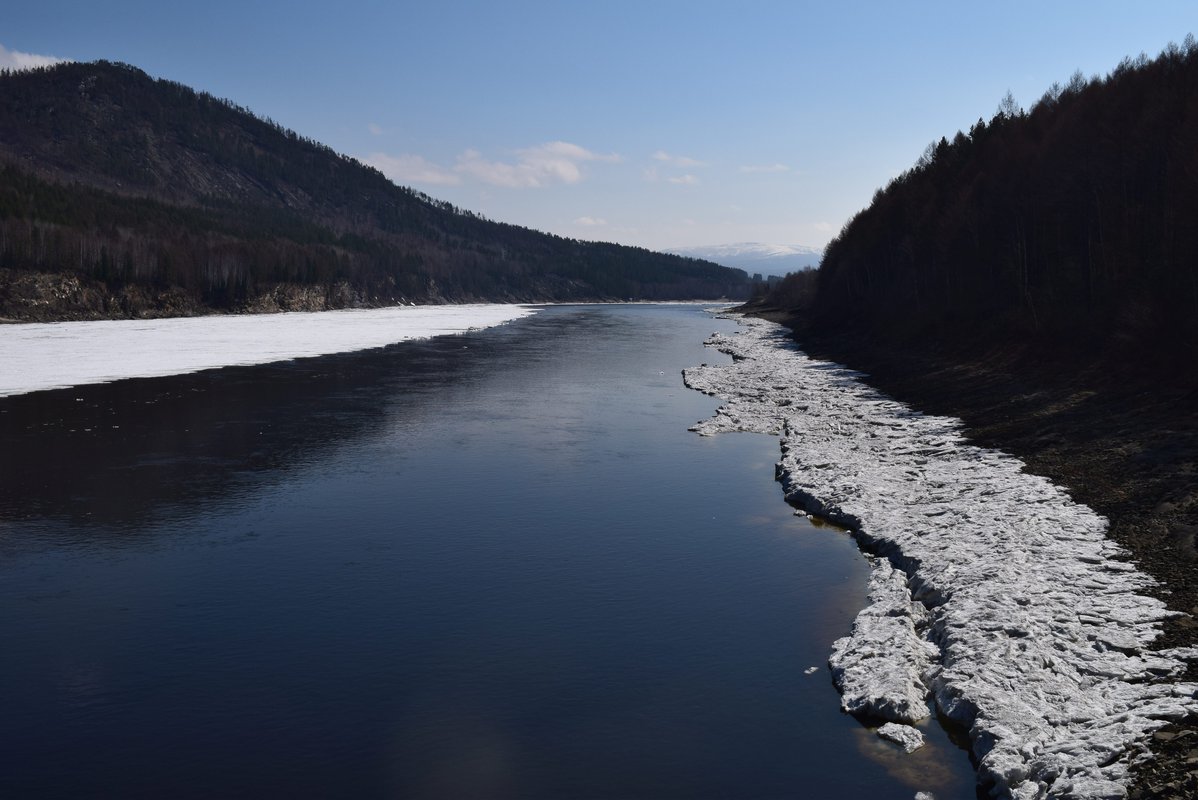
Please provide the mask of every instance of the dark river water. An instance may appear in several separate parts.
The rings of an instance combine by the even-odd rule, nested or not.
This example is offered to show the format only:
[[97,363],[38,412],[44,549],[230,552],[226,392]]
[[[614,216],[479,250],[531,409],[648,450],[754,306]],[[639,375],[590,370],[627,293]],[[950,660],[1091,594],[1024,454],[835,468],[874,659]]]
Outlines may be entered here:
[[0,398],[0,797],[224,798],[241,797],[562,798],[905,798],[929,789],[938,799],[975,796],[968,759],[933,723],[928,748],[906,757],[840,711],[825,662],[833,639],[846,634],[863,601],[867,567],[847,535],[793,516],[772,479],[777,440],[748,434],[701,438],[686,428],[715,411],[716,401],[682,387],[681,368],[726,357],[700,346],[709,331],[732,327],[693,306],[554,307],[501,328],[367,352]]

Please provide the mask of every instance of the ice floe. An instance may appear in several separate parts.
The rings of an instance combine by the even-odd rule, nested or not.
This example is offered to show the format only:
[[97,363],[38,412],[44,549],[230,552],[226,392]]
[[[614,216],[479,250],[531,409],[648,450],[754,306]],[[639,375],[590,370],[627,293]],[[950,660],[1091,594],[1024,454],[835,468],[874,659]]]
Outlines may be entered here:
[[783,451],[777,473],[790,503],[849,528],[867,552],[875,554],[869,606],[859,615],[849,636],[836,643],[830,662],[848,710],[908,723],[927,713],[928,698],[942,714],[968,729],[982,784],[998,798],[1117,798],[1126,796],[1129,766],[1149,755],[1144,743],[1153,731],[1198,709],[1197,685],[1177,681],[1187,659],[1198,658],[1198,649],[1151,651],[1162,621],[1173,615],[1161,601],[1143,594],[1154,582],[1127,561],[1121,548],[1106,538],[1106,520],[1042,477],[1026,474],[1019,459],[968,443],[956,419],[921,414],[867,387],[852,370],[807,357],[791,343],[781,325],[744,318],[737,333],[713,335],[708,343],[733,357],[733,363],[685,370],[686,385],[725,400],[714,416],[693,427],[703,435],[739,430],[778,433]]
[[923,734],[915,728],[907,725],[889,722],[881,726],[877,731],[878,735],[901,746],[907,753],[911,753],[923,746],[925,742]]
[[890,722],[913,723],[929,716],[928,689],[922,679],[939,655],[939,650],[919,633],[927,627],[928,614],[923,605],[911,599],[905,573],[895,569],[884,559],[873,559],[868,606],[857,615],[851,634],[834,642],[829,662],[834,681],[842,694],[842,707],[846,712],[884,718]]
[[399,342],[492,327],[536,312],[534,307],[503,304],[476,304],[247,315],[218,315],[183,318],[16,324],[0,325],[0,397],[49,389],[129,378],[181,374],[232,365],[251,365],[374,348]]

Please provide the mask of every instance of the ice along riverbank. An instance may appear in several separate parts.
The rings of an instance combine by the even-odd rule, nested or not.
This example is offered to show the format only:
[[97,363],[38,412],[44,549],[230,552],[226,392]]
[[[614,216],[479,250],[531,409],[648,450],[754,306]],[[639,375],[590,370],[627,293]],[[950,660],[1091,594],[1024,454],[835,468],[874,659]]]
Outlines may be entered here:
[[1141,593],[1153,581],[1124,559],[1121,549],[1105,537],[1107,521],[1043,478],[1024,473],[1019,459],[969,444],[955,419],[921,414],[868,388],[853,371],[804,356],[776,323],[744,318],[736,335],[715,334],[707,343],[734,357],[734,364],[686,369],[686,385],[725,400],[715,416],[694,427],[701,434],[748,430],[779,434],[783,445],[777,473],[790,503],[848,526],[866,550],[878,554],[869,605],[858,617],[851,636],[837,643],[830,662],[844,692],[843,708],[901,723],[914,721],[934,708],[968,729],[981,780],[997,798],[1111,798],[1125,796],[1129,765],[1148,756],[1143,742],[1155,729],[1198,709],[1197,686],[1175,679],[1198,650],[1151,651],[1151,645],[1169,612],[1162,603]]
[[778,443],[767,436],[698,437],[686,429],[719,403],[681,385],[680,371],[701,361],[731,360],[701,346],[713,326],[731,332],[736,323],[710,320],[700,306],[551,306],[509,325],[342,355],[0,398],[0,556],[6,562],[0,588],[0,703],[5,709],[0,797],[89,797],[100,787],[113,797],[514,797],[541,800],[586,796],[698,800],[733,797],[909,799],[921,788],[942,799],[972,797],[973,772],[964,753],[931,725],[928,745],[896,765],[897,750],[842,714],[822,662],[864,603],[869,570],[851,539],[816,531],[781,502],[771,481]]
[[459,333],[501,324],[535,313],[535,307],[509,304],[477,304],[265,314],[221,315],[179,318],[14,324],[0,327],[0,397],[78,385],[108,382],[121,379],[178,375],[227,366],[246,366],[381,347],[399,342]]

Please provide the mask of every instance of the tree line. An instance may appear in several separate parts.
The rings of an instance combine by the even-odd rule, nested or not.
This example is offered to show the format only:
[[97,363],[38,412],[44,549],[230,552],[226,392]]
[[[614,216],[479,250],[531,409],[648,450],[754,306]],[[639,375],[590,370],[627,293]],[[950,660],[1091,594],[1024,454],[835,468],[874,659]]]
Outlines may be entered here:
[[817,275],[791,277],[769,296],[772,305],[807,309],[812,326],[930,345],[1020,337],[1104,347],[1121,358],[1186,358],[1190,370],[1198,353],[1198,93],[1198,47],[1191,35],[1180,45],[1171,44],[1156,58],[1125,59],[1108,76],[1088,78],[1077,72],[1065,85],[1055,84],[1026,112],[1008,94],[990,121],[980,120],[970,129],[931,144],[914,166],[876,193],[870,206],[853,217],[827,248]]
[[610,244],[572,240],[490,220],[389,181],[380,172],[230,103],[170,81],[155,80],[128,64],[65,64],[0,75],[0,268],[73,273],[117,288],[129,284],[182,288],[213,308],[236,308],[279,283],[349,287],[368,302],[493,299],[498,300],[640,299],[744,297],[749,289],[746,273],[706,262]]

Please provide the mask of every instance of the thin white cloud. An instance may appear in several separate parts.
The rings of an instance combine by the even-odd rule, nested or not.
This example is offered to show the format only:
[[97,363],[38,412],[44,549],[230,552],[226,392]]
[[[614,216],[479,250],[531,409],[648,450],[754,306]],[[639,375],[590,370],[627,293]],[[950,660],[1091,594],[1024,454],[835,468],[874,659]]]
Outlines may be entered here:
[[617,154],[599,154],[569,142],[555,141],[516,151],[517,159],[514,163],[486,159],[479,151],[471,149],[466,151],[458,157],[454,170],[488,184],[513,188],[539,188],[557,183],[576,184],[584,178],[583,163],[595,161],[615,164],[623,159]]
[[784,164],[778,163],[764,165],[746,165],[739,168],[740,173],[781,173],[790,171],[790,167]]
[[652,166],[644,169],[642,172],[644,179],[649,182],[657,182],[659,179],[659,174],[657,168]]
[[669,183],[680,185],[696,185],[700,182],[697,176],[688,173],[684,175],[666,178]]
[[605,226],[608,224],[605,219],[588,216],[585,216],[574,219],[574,223],[582,226],[593,227]]
[[395,156],[380,152],[372,153],[364,161],[397,182],[439,185],[459,185],[466,179],[472,179],[485,184],[510,188],[537,188],[557,184],[577,184],[585,178],[584,164],[588,162],[618,163],[621,159],[620,155],[596,153],[574,144],[557,141],[515,151],[517,159],[512,162],[490,160],[477,150],[469,149],[460,154],[452,168],[446,168],[431,162],[419,155],[407,154]]
[[368,132],[375,136],[380,136],[384,134],[384,129],[376,123],[372,122],[367,125]]
[[379,152],[370,154],[363,162],[376,168],[393,181],[403,184],[448,185],[457,185],[461,183],[461,177],[453,172],[444,169],[418,155],[405,154],[394,156]]
[[52,65],[65,62],[69,60],[54,56],[33,54],[14,50],[9,50],[0,44],[0,69],[22,70]]
[[665,162],[675,166],[685,168],[706,166],[706,163],[686,156],[674,155],[662,150],[658,150],[651,155],[654,160]]

